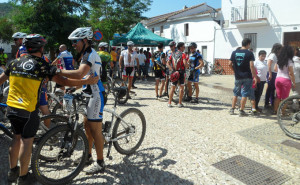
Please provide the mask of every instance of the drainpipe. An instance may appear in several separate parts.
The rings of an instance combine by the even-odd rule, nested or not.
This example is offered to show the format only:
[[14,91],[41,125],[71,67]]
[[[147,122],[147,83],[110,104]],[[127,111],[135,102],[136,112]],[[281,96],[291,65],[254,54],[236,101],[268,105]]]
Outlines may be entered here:
[[244,20],[247,20],[247,0],[245,0],[244,11]]

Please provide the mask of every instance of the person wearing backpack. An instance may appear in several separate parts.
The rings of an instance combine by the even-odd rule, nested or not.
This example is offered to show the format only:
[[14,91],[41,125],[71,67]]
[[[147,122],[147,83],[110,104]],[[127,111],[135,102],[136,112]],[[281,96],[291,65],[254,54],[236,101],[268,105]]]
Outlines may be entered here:
[[[155,52],[153,56],[152,61],[154,61],[154,67],[155,79],[156,83],[155,86],[156,98],[158,99],[162,97],[162,92],[164,87],[165,81],[165,71],[166,59],[166,55],[163,51],[163,45],[164,44],[160,43],[158,45],[158,51]],[[160,85],[159,96],[158,93],[158,87],[161,80],[161,87]]]
[[[184,91],[185,79],[185,68],[187,64],[186,57],[185,52],[184,54],[185,47],[183,42],[179,42],[177,45],[178,50],[174,55],[170,56],[169,60],[168,61],[167,66],[172,73],[170,77],[170,79],[172,83],[171,91],[169,97],[168,107],[172,107],[171,103],[173,98],[174,92],[177,85],[178,83],[180,86],[179,97],[179,101],[178,106],[179,108],[183,107],[182,100]],[[171,65],[172,62],[172,67]]]

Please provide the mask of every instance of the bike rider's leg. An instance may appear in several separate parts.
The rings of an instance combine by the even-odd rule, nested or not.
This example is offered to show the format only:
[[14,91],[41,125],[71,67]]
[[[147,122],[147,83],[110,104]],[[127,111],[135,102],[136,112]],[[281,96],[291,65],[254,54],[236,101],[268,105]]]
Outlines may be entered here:
[[14,137],[11,144],[9,148],[9,155],[10,169],[12,169],[16,167],[18,162],[19,155],[21,143],[21,136],[20,134],[18,135],[14,135]]
[[97,156],[97,160],[103,160],[103,155],[104,141],[102,133],[102,122],[95,122],[87,121],[87,126],[88,126],[90,130],[89,135],[90,133],[94,141],[95,145],[96,152]]
[[169,96],[169,100],[168,104],[171,104],[173,97],[175,91],[176,85],[172,84],[171,89]]
[[191,97],[192,95],[192,82],[190,81],[189,80],[187,85],[188,89],[188,96]]
[[34,138],[33,137],[31,138],[23,138],[21,139],[20,156],[19,155],[20,161],[20,174],[18,175],[22,176],[26,175],[28,172],[28,167],[30,162],[32,150],[33,142]]
[[[51,113],[49,110],[48,105],[43,105],[39,106],[39,108],[40,110],[44,116],[46,115],[50,115]],[[44,120],[44,125],[48,128],[49,128],[51,123],[51,119],[46,119],[48,120]]]
[[161,83],[159,95],[161,97],[162,96],[162,92],[164,88],[165,84],[165,79],[161,79]]
[[180,84],[179,98],[179,104],[182,104],[182,100],[184,92],[184,84]]
[[130,92],[132,86],[133,78],[134,77],[129,77],[128,84],[128,91]]
[[196,93],[196,100],[198,98],[199,94],[199,87],[198,82],[195,82],[194,85]]
[[159,97],[158,93],[159,79],[160,78],[156,78],[155,81],[156,82],[155,85],[155,89],[156,97],[158,98]]
[[91,133],[91,129],[90,128],[86,117],[84,117],[84,125],[85,131],[89,146],[89,150],[88,154],[91,155],[92,153],[92,149],[94,140]]

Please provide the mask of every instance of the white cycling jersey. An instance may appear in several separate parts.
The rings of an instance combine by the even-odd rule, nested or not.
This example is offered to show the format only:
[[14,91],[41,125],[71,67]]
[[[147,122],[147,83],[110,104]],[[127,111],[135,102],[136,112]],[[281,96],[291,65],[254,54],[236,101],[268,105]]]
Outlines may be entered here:
[[135,61],[138,57],[138,56],[137,52],[133,51],[130,55],[131,56],[131,60],[129,62],[128,60],[129,56],[127,55],[129,54],[128,50],[128,49],[121,52],[121,56],[123,56],[124,62],[124,67],[134,67]]
[[71,53],[66,50],[62,52],[61,52],[58,57],[59,59],[59,63],[62,65],[63,69],[68,70],[72,70],[74,69],[73,62],[73,57]]

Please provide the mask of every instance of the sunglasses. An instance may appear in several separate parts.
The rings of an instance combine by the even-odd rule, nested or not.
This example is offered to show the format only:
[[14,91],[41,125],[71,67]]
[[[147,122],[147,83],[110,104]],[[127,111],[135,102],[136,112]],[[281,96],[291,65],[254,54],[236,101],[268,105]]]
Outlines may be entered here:
[[76,44],[80,41],[82,40],[80,39],[78,40],[71,40],[72,45],[73,44]]
[[14,41],[18,41],[19,39],[18,38],[14,38]]

